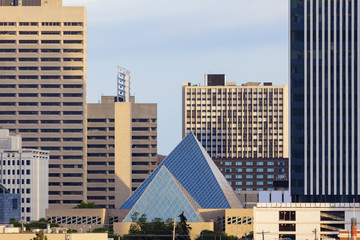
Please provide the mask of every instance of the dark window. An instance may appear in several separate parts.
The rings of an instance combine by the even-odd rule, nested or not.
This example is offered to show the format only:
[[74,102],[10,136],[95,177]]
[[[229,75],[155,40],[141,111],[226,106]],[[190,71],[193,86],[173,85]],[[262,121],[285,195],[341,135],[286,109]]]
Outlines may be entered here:
[[296,212],[294,211],[280,211],[279,214],[279,220],[282,221],[296,221]]
[[296,225],[294,224],[279,224],[279,231],[296,231]]

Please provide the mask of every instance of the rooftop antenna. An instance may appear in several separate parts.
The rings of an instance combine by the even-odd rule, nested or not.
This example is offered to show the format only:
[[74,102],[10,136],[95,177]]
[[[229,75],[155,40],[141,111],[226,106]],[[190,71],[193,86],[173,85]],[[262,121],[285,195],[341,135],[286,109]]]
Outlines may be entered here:
[[124,68],[118,66],[117,69],[117,102],[130,102],[130,80],[131,76],[130,75],[130,71]]

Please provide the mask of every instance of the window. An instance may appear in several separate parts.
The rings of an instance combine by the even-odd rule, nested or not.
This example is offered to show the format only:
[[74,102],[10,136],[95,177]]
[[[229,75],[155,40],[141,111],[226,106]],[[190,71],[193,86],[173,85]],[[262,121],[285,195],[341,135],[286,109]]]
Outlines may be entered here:
[[14,22],[0,22],[0,26],[16,26],[16,23]]
[[233,164],[231,162],[227,161],[225,162],[225,166],[231,166]]
[[246,172],[253,172],[253,169],[252,168],[248,168],[247,167]]
[[296,231],[296,225],[294,224],[279,224],[279,231],[288,231],[286,232],[292,231]]
[[19,31],[19,35],[38,35],[38,32],[36,31]]
[[41,40],[41,43],[44,44],[60,44],[60,40]]
[[263,166],[265,164],[262,162],[257,162],[257,166]]
[[19,40],[19,43],[22,44],[38,44],[38,40]]
[[267,178],[270,179],[274,179],[274,175],[267,175]]
[[269,168],[268,167],[267,172],[274,172],[274,168]]
[[274,166],[274,162],[267,162],[267,166]]
[[16,42],[16,40],[0,40],[0,44],[15,44]]
[[253,162],[246,162],[246,166],[253,166]]
[[224,176],[226,177],[225,178],[227,179],[231,179],[232,177],[232,175],[228,174]]
[[83,32],[81,31],[64,31],[64,33],[63,31],[64,35],[83,35]]
[[60,35],[60,31],[42,31],[41,34],[44,35]]
[[246,179],[253,179],[253,175],[246,175]]
[[84,42],[81,40],[63,40],[63,43],[66,44],[81,44]]
[[60,22],[42,22],[41,25],[44,26],[60,26]]
[[279,214],[279,220],[282,221],[296,221],[296,212],[294,211],[280,211]]

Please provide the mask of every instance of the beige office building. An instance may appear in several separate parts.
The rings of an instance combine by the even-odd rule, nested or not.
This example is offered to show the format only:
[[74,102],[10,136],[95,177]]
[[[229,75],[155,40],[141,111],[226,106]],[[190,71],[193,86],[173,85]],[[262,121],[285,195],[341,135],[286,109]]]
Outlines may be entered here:
[[234,189],[238,191],[246,190],[250,191],[257,190],[274,190],[274,182],[282,182],[288,180],[288,159],[289,155],[288,136],[288,86],[274,86],[270,83],[248,83],[238,86],[234,83],[226,83],[226,75],[205,75],[205,86],[194,85],[187,83],[183,84],[183,136],[192,131],[223,173]]
[[117,97],[113,96],[103,96],[100,103],[91,103],[87,104],[87,190],[87,202],[93,202],[100,207],[107,208],[119,208],[121,205],[130,195],[150,174],[157,167],[157,104],[151,104],[135,103],[134,97],[130,97],[130,102],[117,102]]
[[70,207],[83,201],[86,197],[84,181],[86,177],[86,162],[85,158],[86,146],[85,134],[86,130],[86,114],[85,110],[86,94],[86,9],[82,7],[62,7],[62,0],[0,0],[0,127],[10,129],[11,132],[21,134],[23,138],[23,147],[50,151],[49,178],[49,207]]

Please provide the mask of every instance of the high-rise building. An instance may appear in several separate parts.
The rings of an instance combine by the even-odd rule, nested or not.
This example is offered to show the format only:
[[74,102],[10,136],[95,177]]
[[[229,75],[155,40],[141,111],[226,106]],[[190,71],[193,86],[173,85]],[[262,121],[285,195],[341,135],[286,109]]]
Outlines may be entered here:
[[21,140],[21,135],[11,136],[9,134],[9,130],[5,129],[0,129],[0,163],[1,169],[0,176],[1,180],[0,184],[6,188],[10,194],[20,194],[21,198],[21,217],[26,221],[38,220],[45,217],[45,210],[48,206],[48,187],[49,152],[33,149],[22,149]]
[[130,102],[117,102],[118,98],[114,96],[103,96],[100,103],[91,103],[87,104],[87,190],[87,201],[92,202],[101,207],[108,208],[119,208],[122,204],[152,172],[157,166],[157,105],[153,104],[135,103],[135,98],[130,96]]
[[274,190],[277,184],[286,182],[288,177],[288,86],[274,86],[270,83],[264,83],[261,87],[259,83],[247,83],[237,87],[235,83],[226,83],[225,75],[205,75],[206,86],[191,85],[190,83],[183,84],[183,136],[192,131],[202,145],[212,158],[235,190]]
[[358,1],[348,1],[342,0],[334,1],[306,0],[304,1],[290,1],[291,59],[290,67],[291,75],[291,188],[292,200],[298,202],[347,202],[360,201],[359,195],[360,189],[359,179],[360,173],[360,159],[358,154],[360,133],[359,123],[359,82],[358,75],[359,67],[358,58],[359,6]]
[[11,132],[21,134],[23,138],[23,147],[27,148],[51,151],[49,170],[49,207],[73,206],[83,201],[86,196],[84,180],[86,176],[86,164],[85,160],[86,144],[86,114],[85,110],[86,96],[86,9],[82,7],[62,7],[62,0],[2,0],[0,4],[0,94],[0,127],[10,129]]

